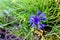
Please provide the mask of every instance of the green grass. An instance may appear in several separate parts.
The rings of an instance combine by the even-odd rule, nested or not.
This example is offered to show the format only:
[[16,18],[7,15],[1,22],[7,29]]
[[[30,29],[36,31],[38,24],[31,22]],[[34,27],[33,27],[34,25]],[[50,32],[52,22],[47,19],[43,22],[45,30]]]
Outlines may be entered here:
[[[57,37],[55,40],[59,40],[59,38],[60,36],[57,34],[60,34],[60,4],[58,4],[60,1],[58,0],[59,1],[53,0],[0,0],[0,27],[3,28],[7,28],[11,29],[11,30],[14,34],[18,36],[22,36],[22,37],[27,39],[25,40],[33,40],[33,35],[34,37],[33,32],[35,31],[31,31],[31,27],[30,29],[28,22],[30,14],[32,13],[36,14],[36,10],[38,9],[42,12],[45,13],[47,20],[45,22],[47,26],[52,27],[52,30],[46,34],[47,37],[46,38],[50,37],[49,38],[48,40],[51,39],[49,40],[53,40],[55,39],[51,38],[52,34],[55,33],[56,33],[56,38]],[[19,24],[20,25],[15,25],[15,24]],[[57,35],[59,36],[58,38]],[[6,12],[7,12],[7,13],[6,14]],[[24,22],[24,20],[25,20],[25,21]],[[15,29],[15,27],[16,27],[16,28]],[[26,38],[26,36],[27,36],[27,37]]]

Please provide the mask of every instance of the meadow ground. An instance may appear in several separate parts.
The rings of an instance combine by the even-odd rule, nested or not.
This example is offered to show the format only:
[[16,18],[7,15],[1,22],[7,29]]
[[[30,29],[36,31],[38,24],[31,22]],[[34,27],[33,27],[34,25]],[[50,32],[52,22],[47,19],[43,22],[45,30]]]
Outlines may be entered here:
[[[60,40],[60,0],[0,0],[0,40]],[[6,37],[9,36],[8,38]]]

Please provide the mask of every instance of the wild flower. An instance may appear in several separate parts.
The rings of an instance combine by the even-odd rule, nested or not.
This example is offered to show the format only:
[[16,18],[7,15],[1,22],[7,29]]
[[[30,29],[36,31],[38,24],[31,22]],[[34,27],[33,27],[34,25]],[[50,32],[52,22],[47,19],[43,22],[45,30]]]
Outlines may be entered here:
[[30,15],[29,22],[31,26],[29,27],[33,27],[38,26],[38,28],[36,29],[40,30],[40,29],[45,27],[46,25],[41,23],[41,20],[46,20],[45,14],[41,12],[38,10],[37,9],[36,15],[32,15],[34,14]]

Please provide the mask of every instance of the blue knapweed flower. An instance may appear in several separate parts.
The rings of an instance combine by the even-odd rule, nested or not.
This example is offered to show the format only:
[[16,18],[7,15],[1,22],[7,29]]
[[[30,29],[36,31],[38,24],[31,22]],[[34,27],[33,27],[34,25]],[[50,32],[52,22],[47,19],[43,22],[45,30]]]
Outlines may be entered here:
[[41,20],[46,20],[45,14],[41,12],[38,10],[37,11],[36,15],[32,15],[34,14],[30,15],[29,22],[32,28],[33,27],[38,26],[38,30],[40,30],[40,28],[44,28],[46,25],[41,23]]

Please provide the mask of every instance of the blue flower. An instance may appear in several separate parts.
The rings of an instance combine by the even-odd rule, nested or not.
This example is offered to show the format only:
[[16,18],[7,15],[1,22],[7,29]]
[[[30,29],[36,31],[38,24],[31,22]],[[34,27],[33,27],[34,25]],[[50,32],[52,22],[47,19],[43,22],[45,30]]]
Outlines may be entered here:
[[37,11],[36,15],[32,15],[34,14],[30,15],[29,22],[31,26],[30,25],[31,28],[37,26],[38,26],[38,30],[40,30],[40,29],[45,27],[46,25],[41,23],[41,20],[46,20],[45,14],[41,12],[38,10]]

